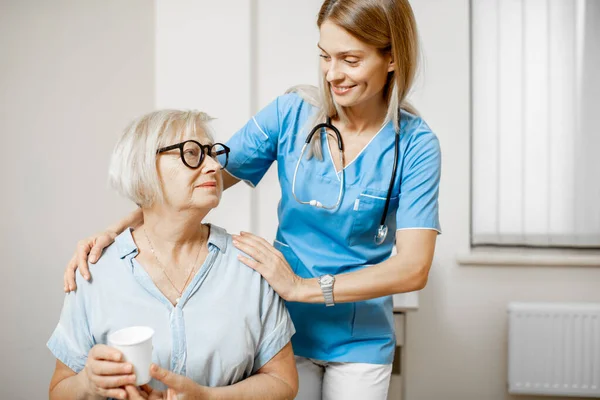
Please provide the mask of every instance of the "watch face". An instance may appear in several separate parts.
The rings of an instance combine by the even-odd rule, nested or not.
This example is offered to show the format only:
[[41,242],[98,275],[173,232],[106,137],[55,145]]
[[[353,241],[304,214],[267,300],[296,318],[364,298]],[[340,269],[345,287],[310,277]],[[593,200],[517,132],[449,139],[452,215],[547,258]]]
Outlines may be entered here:
[[332,284],[334,280],[333,276],[329,275],[324,275],[323,277],[322,275],[320,282],[324,285],[328,285]]

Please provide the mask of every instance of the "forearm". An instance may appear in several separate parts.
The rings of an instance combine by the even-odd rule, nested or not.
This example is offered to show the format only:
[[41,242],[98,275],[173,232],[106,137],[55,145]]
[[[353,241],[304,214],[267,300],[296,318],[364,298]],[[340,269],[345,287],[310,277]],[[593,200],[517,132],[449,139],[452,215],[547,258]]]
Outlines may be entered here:
[[205,388],[206,394],[206,399],[215,400],[228,400],[232,399],[251,400],[292,400],[296,394],[292,387],[279,377],[266,373],[258,373],[242,381],[230,386],[210,388]]
[[[361,301],[395,294],[420,290],[426,285],[429,265],[400,255],[396,255],[381,263],[367,267],[357,271],[335,276],[334,290],[334,302],[339,303]],[[323,294],[316,277],[303,280],[296,298],[289,300],[307,303],[324,303]]]
[[129,227],[135,228],[139,226],[143,223],[143,216],[141,208],[138,208],[122,219],[115,224],[111,225],[108,229],[109,232],[112,232],[118,235],[119,234]]
[[80,375],[75,375],[64,379],[57,383],[54,387],[50,389],[49,400],[100,400],[105,398],[94,395],[87,392],[81,380]]

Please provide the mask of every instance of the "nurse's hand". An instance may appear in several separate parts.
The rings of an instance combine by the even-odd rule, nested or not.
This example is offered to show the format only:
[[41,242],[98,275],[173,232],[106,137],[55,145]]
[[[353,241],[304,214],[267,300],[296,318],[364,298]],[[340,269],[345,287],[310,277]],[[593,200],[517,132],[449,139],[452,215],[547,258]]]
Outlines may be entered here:
[[199,400],[208,399],[207,388],[196,383],[192,380],[184,376],[176,374],[172,372],[159,367],[155,364],[152,364],[150,371],[152,377],[166,385],[168,389],[161,399],[170,400]]
[[303,279],[295,274],[292,270],[282,253],[276,249],[266,240],[251,233],[241,232],[241,235],[232,235],[234,245],[240,250],[249,255],[252,259],[239,255],[238,259],[242,262],[262,275],[263,277],[279,295],[282,298],[287,301],[294,301],[294,296],[298,291],[302,284]]
[[64,291],[67,293],[76,290],[75,272],[79,267],[81,275],[87,280],[90,280],[90,274],[88,265],[88,261],[94,263],[99,259],[103,250],[113,242],[117,235],[115,232],[107,231],[79,241],[73,256],[69,262],[65,270],[63,279],[64,283]]

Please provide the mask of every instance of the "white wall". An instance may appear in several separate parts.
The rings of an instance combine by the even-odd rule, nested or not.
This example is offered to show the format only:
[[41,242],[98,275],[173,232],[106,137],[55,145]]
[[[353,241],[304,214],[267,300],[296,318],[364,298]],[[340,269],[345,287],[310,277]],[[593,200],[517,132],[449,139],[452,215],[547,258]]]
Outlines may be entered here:
[[[251,58],[251,0],[240,0],[229,2],[180,0],[176,1],[156,1],[156,108],[180,108],[201,110],[216,118],[212,125],[216,134],[215,140],[224,142],[251,117],[251,85],[252,81]],[[224,194],[219,208],[210,213],[207,219],[233,232],[250,229],[251,217],[250,188],[240,183]]]
[[457,255],[467,253],[469,245],[469,119],[469,0],[419,0],[411,2],[415,11],[423,43],[425,65],[422,80],[414,96],[415,104],[440,138],[443,155],[443,165],[440,201],[440,210],[443,233],[439,238],[433,267],[427,287],[421,292],[419,312],[408,314],[406,348],[407,362],[405,379],[407,400],[515,400],[519,399],[540,400],[547,398],[509,396],[506,391],[507,371],[507,324],[506,307],[509,301],[600,301],[600,269],[569,267],[473,267],[459,266],[456,262]]
[[[317,84],[318,61],[316,17],[321,1],[238,0],[231,3],[207,1],[181,0],[173,2],[156,2],[156,104],[158,108],[167,107],[196,108],[207,112],[217,118],[213,125],[216,131],[216,140],[225,141],[246,123],[249,118],[294,84]],[[241,183],[223,194],[222,204],[206,218],[232,232],[251,230],[270,240],[274,239],[277,223],[276,210],[280,195],[275,168],[273,166],[255,191]]]
[[[13,0],[0,2],[0,131],[3,139],[2,176],[2,239],[0,249],[6,256],[0,288],[4,305],[1,316],[4,363],[0,377],[0,399],[44,399],[54,360],[44,345],[57,321],[62,301],[61,276],[76,240],[102,228],[133,208],[106,187],[106,170],[111,148],[124,125],[134,116],[156,107],[199,108],[219,118],[215,124],[218,138],[225,140],[258,109],[295,83],[316,83],[317,60],[315,19],[321,0],[239,0],[231,3],[185,0],[153,2],[145,0],[80,2],[72,1]],[[408,315],[405,376],[407,400],[517,400],[506,394],[506,303],[516,300],[600,301],[600,269],[566,268],[467,267],[456,265],[456,256],[469,250],[469,71],[468,0],[421,0],[413,2],[423,41],[425,66],[412,99],[442,141],[443,169],[440,203],[444,234],[440,236],[429,284],[421,293],[419,311]],[[222,207],[209,218],[233,232],[252,227],[267,238],[273,238],[279,189],[272,170],[254,193],[242,184],[224,194]],[[251,26],[251,17],[259,22]]]
[[47,398],[48,386],[55,360],[45,345],[58,320],[63,300],[62,273],[77,240],[105,227],[134,207],[107,187],[108,159],[117,137],[131,118],[152,109],[154,102],[153,80],[154,70],[154,12],[151,2],[144,0],[108,0],[83,2],[74,0],[3,0],[0,4],[0,131],[2,142],[0,165],[2,187],[0,252],[3,256],[0,292],[2,303],[0,399],[23,400]]
[[[264,107],[292,86],[300,84],[318,85],[318,29],[316,25],[317,16],[322,0],[289,1],[273,0],[258,0],[258,49],[257,54],[259,62],[257,63],[258,83],[256,96],[258,108]],[[275,238],[277,226],[277,208],[281,195],[275,164],[265,176],[257,188],[255,195],[256,222],[254,226],[256,233],[271,241]]]

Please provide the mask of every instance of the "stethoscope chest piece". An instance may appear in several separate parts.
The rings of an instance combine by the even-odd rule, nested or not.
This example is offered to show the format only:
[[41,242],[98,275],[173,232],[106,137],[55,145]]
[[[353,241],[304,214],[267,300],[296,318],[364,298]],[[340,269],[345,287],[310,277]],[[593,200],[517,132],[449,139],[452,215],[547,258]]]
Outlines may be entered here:
[[[295,192],[298,170],[305,151],[312,138],[316,132],[322,129],[329,129],[334,132],[337,141],[340,159],[340,165],[344,167],[344,158],[343,143],[341,135],[338,129],[331,124],[331,118],[328,117],[326,122],[316,125],[308,135],[303,146],[298,160],[295,167],[292,182],[292,193],[294,198],[298,203],[312,206],[316,208],[328,210],[335,210],[340,206],[345,184],[345,174],[343,168],[341,174],[339,190],[337,200],[334,205],[325,205],[315,199],[305,201],[298,199]],[[400,131],[395,131],[395,142],[393,168],[384,207],[381,218],[380,225],[374,238],[376,244],[381,245],[387,237],[388,229],[386,222],[386,218],[394,185],[397,170],[400,135]]]
[[382,244],[385,240],[387,236],[388,230],[388,229],[387,225],[380,225],[375,236],[375,243],[378,245]]

